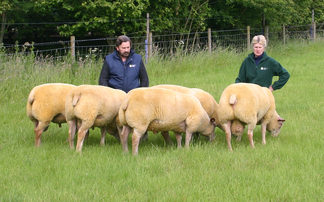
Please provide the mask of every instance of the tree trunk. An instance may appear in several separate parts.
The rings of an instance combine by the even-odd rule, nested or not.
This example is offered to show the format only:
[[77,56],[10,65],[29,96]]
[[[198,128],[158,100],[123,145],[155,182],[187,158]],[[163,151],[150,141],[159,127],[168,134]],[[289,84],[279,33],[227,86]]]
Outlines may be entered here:
[[0,48],[3,44],[3,41],[5,32],[5,28],[6,24],[5,25],[7,18],[6,20],[6,16],[5,12],[1,15],[2,17],[2,21],[0,33]]

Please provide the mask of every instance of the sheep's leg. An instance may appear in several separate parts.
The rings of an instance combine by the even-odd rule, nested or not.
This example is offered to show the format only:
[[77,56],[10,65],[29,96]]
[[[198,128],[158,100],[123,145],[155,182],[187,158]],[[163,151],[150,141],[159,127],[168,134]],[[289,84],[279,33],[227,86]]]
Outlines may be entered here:
[[103,127],[101,127],[101,135],[100,146],[104,146],[105,144],[105,138],[107,131],[107,127],[105,126]]
[[78,137],[76,149],[77,152],[81,152],[82,150],[82,148],[84,140],[86,134],[89,129],[83,129],[81,126],[78,132]]
[[75,148],[74,147],[74,138],[76,133],[77,125],[75,120],[71,120],[73,121],[69,121],[67,122],[69,126],[69,144],[71,149]]
[[247,132],[248,136],[248,137],[251,147],[254,148],[253,134],[253,130],[254,130],[256,126],[256,122],[254,123],[249,123],[248,126],[248,134]]
[[267,124],[262,123],[261,126],[262,141],[263,146],[265,143],[266,145],[266,126]]
[[192,138],[193,133],[187,131],[186,134],[186,135],[185,139],[186,137],[185,142],[185,147],[188,148],[189,148],[190,142]]
[[251,147],[254,148],[253,134],[253,130],[248,130],[248,137]]
[[121,141],[121,137],[122,127],[119,127],[116,123],[117,131],[118,132],[113,135],[118,141]]
[[236,141],[241,142],[242,135],[238,135],[236,139]]
[[223,128],[225,129],[226,137],[227,142],[229,151],[233,152],[231,151],[233,151],[231,144],[231,121],[229,121],[225,124],[223,124]]
[[89,129],[85,135],[85,140],[88,140],[89,136]]
[[128,126],[123,126],[123,128],[121,132],[121,141],[123,148],[124,153],[127,153],[128,151],[128,139],[129,135],[131,132],[131,128]]
[[181,148],[182,136],[182,134],[180,133],[175,133],[176,138],[177,142],[177,147],[180,148]]
[[253,133],[253,131],[255,127],[255,124],[253,127],[252,125],[248,125],[248,132],[247,133],[250,144],[252,148],[254,148]]
[[142,135],[138,130],[134,129],[132,137],[132,151],[134,156],[137,156],[138,154],[138,148],[140,140],[140,139],[142,136]]
[[38,120],[34,120],[33,122],[34,124],[34,128],[38,128],[37,127],[39,123],[39,121]]
[[163,137],[165,141],[166,142],[170,145],[172,146],[173,144],[169,135],[169,132],[168,131],[165,131],[161,132],[161,134]]
[[42,122],[38,122],[38,124],[36,124],[34,121],[35,126],[37,125],[37,128],[36,126],[34,130],[35,134],[35,147],[39,147],[41,142],[41,136],[42,134],[48,126],[49,125]]

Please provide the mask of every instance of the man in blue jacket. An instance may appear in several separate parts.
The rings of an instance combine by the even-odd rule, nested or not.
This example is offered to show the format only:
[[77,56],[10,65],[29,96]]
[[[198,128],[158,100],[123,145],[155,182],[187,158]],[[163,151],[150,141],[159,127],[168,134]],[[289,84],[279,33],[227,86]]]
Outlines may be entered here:
[[[131,90],[135,88],[142,87],[149,87],[149,82],[148,75],[142,59],[141,55],[134,53],[136,52],[130,48],[132,44],[130,38],[124,35],[122,35],[117,38],[116,43],[116,48],[114,52],[106,56],[103,65],[100,75],[99,80],[99,85],[107,86],[116,89],[124,90],[127,94]],[[148,135],[146,131],[144,135],[141,139],[141,142],[148,139]]]
[[132,44],[130,39],[127,36],[123,35],[117,38],[116,43],[116,48],[114,52],[106,56],[103,65],[100,75],[99,80],[99,85],[107,86],[115,89],[119,89],[125,91],[126,93],[135,88],[142,87],[149,87],[149,82],[148,75],[142,59],[141,55],[135,53],[135,52],[131,47]]

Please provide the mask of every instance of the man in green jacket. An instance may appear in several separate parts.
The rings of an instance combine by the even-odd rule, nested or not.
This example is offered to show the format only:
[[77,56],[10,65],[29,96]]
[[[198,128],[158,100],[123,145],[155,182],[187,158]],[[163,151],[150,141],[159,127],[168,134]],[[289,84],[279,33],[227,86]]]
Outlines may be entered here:
[[[263,35],[259,35],[252,38],[253,53],[249,54],[247,58],[243,62],[240,68],[238,77],[236,78],[235,83],[245,82],[246,83],[252,83],[257,84],[263,87],[268,87],[271,91],[279,89],[283,87],[287,82],[290,77],[289,72],[285,68],[281,66],[281,64],[272,58],[267,55],[264,51],[266,46],[266,40]],[[272,84],[273,76],[279,76],[279,79]]]

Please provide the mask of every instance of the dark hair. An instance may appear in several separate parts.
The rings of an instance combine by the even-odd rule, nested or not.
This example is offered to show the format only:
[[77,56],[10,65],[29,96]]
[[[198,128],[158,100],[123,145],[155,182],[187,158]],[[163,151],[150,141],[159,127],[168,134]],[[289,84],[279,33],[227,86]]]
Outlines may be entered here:
[[130,44],[131,47],[132,43],[129,37],[125,36],[126,35],[122,35],[118,37],[116,41],[116,47],[120,46],[123,42],[128,42],[129,40]]

